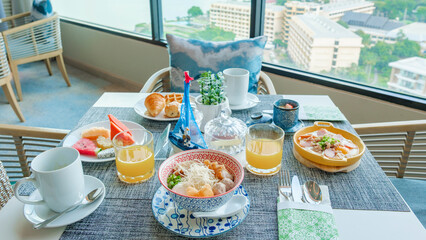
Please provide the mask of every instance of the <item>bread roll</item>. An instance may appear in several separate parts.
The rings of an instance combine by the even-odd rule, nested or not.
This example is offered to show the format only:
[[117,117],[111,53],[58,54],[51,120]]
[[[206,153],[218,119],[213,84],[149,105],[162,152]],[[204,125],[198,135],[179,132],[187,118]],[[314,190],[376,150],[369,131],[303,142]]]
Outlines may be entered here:
[[164,96],[158,93],[152,93],[146,98],[144,104],[147,109],[148,113],[152,116],[155,117],[165,108],[166,102]]
[[180,104],[180,103],[175,101],[174,102],[168,103],[165,108],[165,113],[166,117],[172,118],[176,118],[180,116],[180,110],[179,112]]

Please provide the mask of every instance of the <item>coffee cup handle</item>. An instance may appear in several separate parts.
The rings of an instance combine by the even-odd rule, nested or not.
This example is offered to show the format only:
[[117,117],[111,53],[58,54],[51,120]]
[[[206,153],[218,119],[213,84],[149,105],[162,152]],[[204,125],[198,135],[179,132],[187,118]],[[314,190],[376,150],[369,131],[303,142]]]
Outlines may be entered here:
[[13,189],[15,195],[18,200],[26,204],[32,204],[32,205],[36,204],[40,204],[44,203],[44,200],[29,200],[29,198],[30,197],[26,196],[19,195],[18,191],[20,186],[24,183],[27,182],[31,182],[36,186],[35,182],[36,184],[35,178],[31,177],[25,177],[16,182]]

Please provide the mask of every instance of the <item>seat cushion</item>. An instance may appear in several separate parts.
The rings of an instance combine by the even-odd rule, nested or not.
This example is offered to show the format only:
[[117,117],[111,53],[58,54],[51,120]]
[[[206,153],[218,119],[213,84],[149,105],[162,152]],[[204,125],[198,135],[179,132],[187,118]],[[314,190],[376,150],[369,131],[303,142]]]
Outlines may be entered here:
[[[260,74],[262,63],[263,50],[267,41],[267,37],[263,36],[250,39],[227,42],[212,42],[190,39],[185,39],[169,34],[166,35],[169,50],[171,71],[170,75],[171,85],[171,91],[179,92],[183,92],[184,86],[184,71],[189,71],[190,75],[196,79],[199,79],[201,73],[208,71],[215,73],[222,71],[228,68],[242,68],[247,69],[250,73],[249,88],[249,92],[257,94],[257,84]],[[191,92],[199,92],[199,84],[195,82],[191,84]]]
[[403,178],[390,178],[393,184],[402,196],[417,217],[426,229],[426,200],[425,202],[426,196],[426,180],[407,179]]

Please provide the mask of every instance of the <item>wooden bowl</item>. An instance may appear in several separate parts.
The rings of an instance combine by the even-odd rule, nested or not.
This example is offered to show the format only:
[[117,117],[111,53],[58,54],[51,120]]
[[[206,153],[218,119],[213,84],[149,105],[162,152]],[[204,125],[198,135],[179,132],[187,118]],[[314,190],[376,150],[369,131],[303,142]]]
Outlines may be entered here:
[[[347,131],[334,127],[332,123],[328,122],[315,122],[313,126],[304,127],[296,132],[293,137],[293,142],[295,151],[301,156],[309,161],[323,165],[330,166],[349,166],[355,163],[360,160],[365,151],[365,145],[361,139],[353,134]],[[348,158],[342,159],[332,159],[322,155],[306,150],[300,145],[298,140],[299,136],[322,129],[323,128],[330,132],[337,134],[341,134],[345,138],[350,140],[359,147],[359,153],[356,155]]]

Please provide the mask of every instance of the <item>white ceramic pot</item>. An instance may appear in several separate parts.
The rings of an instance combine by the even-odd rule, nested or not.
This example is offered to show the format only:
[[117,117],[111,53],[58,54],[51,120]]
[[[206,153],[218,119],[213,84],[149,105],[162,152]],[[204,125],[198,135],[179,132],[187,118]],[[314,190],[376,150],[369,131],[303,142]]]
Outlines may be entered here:
[[207,122],[219,116],[220,113],[222,109],[228,107],[229,109],[229,103],[227,98],[225,96],[225,101],[218,105],[205,105],[201,103],[201,99],[201,95],[195,98],[195,102],[197,106],[198,111],[199,111],[203,113],[203,118],[201,122],[201,126],[199,126],[201,131],[204,132],[204,128]]

